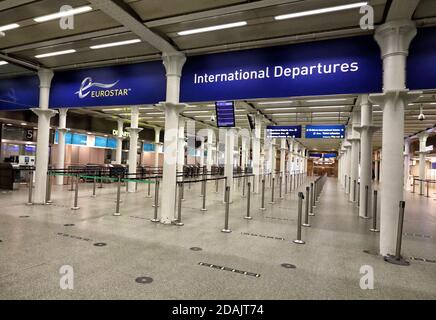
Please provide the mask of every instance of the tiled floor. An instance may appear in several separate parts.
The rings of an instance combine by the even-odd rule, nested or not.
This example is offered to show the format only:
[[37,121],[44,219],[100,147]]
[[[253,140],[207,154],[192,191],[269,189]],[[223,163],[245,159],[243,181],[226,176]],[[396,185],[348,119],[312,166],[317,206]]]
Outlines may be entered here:
[[[292,244],[296,234],[297,196],[295,191],[273,205],[269,204],[270,188],[266,192],[267,211],[260,211],[260,195],[253,195],[251,204],[253,220],[245,220],[246,200],[238,194],[230,208],[230,234],[221,233],[224,221],[223,193],[214,194],[214,182],[208,185],[207,212],[201,211],[200,185],[186,186],[183,207],[183,227],[163,225],[149,222],[153,215],[152,198],[146,198],[146,185],[139,186],[137,193],[122,193],[121,217],[114,217],[116,193],[114,184],[97,190],[97,198],[92,198],[92,185],[80,185],[79,210],[71,210],[74,192],[67,191],[67,187],[54,187],[53,194],[54,205],[48,206],[24,206],[27,196],[25,187],[19,191],[0,193],[0,299],[284,299],[436,299],[436,263],[413,260],[408,268],[386,264],[380,256],[363,253],[363,250],[377,251],[379,234],[368,232],[372,221],[360,219],[354,204],[348,202],[335,179],[328,179],[316,211],[316,216],[310,218],[311,228],[303,228],[304,245]],[[407,257],[413,256],[436,260],[436,200],[408,193],[402,254]],[[361,265],[373,266],[375,290],[362,290],[359,285]],[[74,290],[62,290],[59,284],[61,277],[59,271],[62,265],[71,265],[74,271]],[[259,277],[203,266],[200,262],[258,274]],[[146,284],[137,283],[135,279],[142,276],[153,277],[153,282]],[[294,264],[296,269],[283,268],[282,263]],[[190,247],[201,247],[202,251],[192,251]],[[106,246],[93,246],[98,242],[105,242]],[[169,195],[163,194],[161,202]],[[75,226],[63,226],[71,223]]]

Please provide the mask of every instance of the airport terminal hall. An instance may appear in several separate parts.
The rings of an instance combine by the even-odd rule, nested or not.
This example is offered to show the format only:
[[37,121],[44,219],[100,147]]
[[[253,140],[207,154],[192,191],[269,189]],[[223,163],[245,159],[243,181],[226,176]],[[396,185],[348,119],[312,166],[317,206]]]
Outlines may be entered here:
[[157,300],[162,301],[161,318],[260,318],[272,311],[267,301],[329,300],[436,300],[436,0],[3,0],[0,9],[0,300],[142,300],[150,309]]

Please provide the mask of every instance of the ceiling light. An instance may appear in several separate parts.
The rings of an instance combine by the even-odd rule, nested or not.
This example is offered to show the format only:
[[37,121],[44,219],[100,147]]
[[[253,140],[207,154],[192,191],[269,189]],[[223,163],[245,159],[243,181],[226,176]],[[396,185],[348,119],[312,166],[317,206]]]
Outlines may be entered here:
[[259,102],[256,104],[261,105],[265,105],[282,104],[289,104],[294,102],[292,101],[269,101],[267,102]]
[[12,124],[10,123],[5,124],[8,126],[12,126]]
[[5,61],[4,61],[0,61],[0,66],[3,65],[5,65],[9,63]]
[[11,24],[5,25],[4,26],[0,26],[0,32],[11,30],[16,28],[20,27],[20,25],[15,23]]
[[88,6],[82,6],[84,7],[79,7],[74,9],[68,10],[64,10],[51,14],[39,17],[32,19],[36,22],[44,22],[60,18],[74,15],[90,11],[92,10],[92,7]]
[[341,112],[314,112],[311,114],[316,115],[332,114],[338,114]]
[[312,15],[316,15],[333,12],[338,11],[348,10],[350,9],[359,8],[368,4],[368,2],[360,2],[356,3],[337,6],[319,9],[312,10],[293,13],[276,16],[275,15],[275,20],[282,20],[296,18],[308,16]]
[[317,107],[313,106],[311,107],[307,107],[310,109],[325,109],[340,108],[345,108],[349,106],[315,106]]
[[73,49],[68,49],[70,50],[66,50],[54,52],[48,53],[37,55],[36,54],[35,58],[42,58],[55,56],[67,54],[74,53],[77,51]]
[[296,108],[295,107],[291,108],[266,108],[262,110],[269,111],[283,111],[292,110],[296,110]]
[[103,48],[119,46],[132,44],[141,42],[141,39],[131,39],[133,40],[129,40],[123,41],[115,42],[103,44],[90,46],[90,49],[99,49]]
[[314,103],[329,102],[348,101],[347,100],[349,99],[345,98],[336,98],[332,99],[323,99],[307,100],[306,102],[310,103]]
[[182,36],[200,33],[213,31],[226,29],[231,28],[239,27],[247,25],[247,21],[241,21],[239,22],[231,23],[206,27],[188,30],[178,32],[178,35]]
[[200,110],[202,111],[198,110],[200,111],[185,111],[182,113],[187,114],[203,113],[207,113],[211,111],[206,111]]
[[24,122],[23,122],[19,124],[23,125],[21,126],[26,126],[28,124]]
[[274,113],[276,114],[272,114],[272,116],[290,116],[295,114],[292,113]]
[[144,116],[153,115],[163,115],[163,113],[161,112],[152,112],[150,113],[144,113]]

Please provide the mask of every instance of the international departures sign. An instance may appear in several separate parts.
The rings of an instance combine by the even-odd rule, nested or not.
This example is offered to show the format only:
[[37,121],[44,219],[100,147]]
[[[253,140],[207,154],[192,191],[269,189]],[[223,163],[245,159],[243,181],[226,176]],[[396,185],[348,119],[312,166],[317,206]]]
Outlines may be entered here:
[[[181,84],[181,102],[188,102],[309,96],[320,95],[376,93],[382,91],[382,63],[379,49],[372,36],[362,36],[289,45],[189,57],[183,69]],[[166,81],[164,68],[161,61],[155,61],[132,64],[57,72],[53,78],[50,99],[50,108],[151,104],[165,100]],[[418,35],[412,42],[408,64],[408,88],[413,89],[436,89],[436,66],[434,53],[436,49],[436,28],[418,29]],[[36,75],[0,80],[0,110],[26,109],[39,106],[39,81]]]

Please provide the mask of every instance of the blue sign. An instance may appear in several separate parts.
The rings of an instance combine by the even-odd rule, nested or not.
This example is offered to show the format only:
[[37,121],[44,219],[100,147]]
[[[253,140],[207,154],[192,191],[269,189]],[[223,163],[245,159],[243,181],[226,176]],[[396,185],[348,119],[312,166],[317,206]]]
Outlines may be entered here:
[[95,136],[95,146],[98,147],[106,148],[107,146],[107,142],[108,142],[106,137]]
[[432,165],[432,169],[436,169],[436,162],[433,162]]
[[309,157],[312,158],[322,158],[322,154],[320,153],[309,153]]
[[305,138],[308,139],[316,139],[314,138],[323,139],[341,139],[345,138],[345,126],[343,125],[306,125],[305,132]]
[[329,159],[334,158],[338,157],[337,156],[337,154],[335,153],[324,153],[323,156],[323,158]]
[[296,138],[301,138],[301,135],[302,129],[301,125],[297,125],[295,126],[267,126],[267,134],[269,138],[291,138],[289,137]]
[[144,151],[146,152],[150,152],[155,151],[155,145],[150,143],[144,143],[143,148]]
[[155,61],[141,63],[89,69],[74,70],[55,73],[52,83],[50,98],[50,106],[53,108],[124,105],[152,104],[165,100],[166,86],[165,70],[161,61]]
[[434,89],[436,88],[436,27],[432,27],[428,28],[418,28],[418,34],[412,42],[409,50],[410,54],[407,63],[407,85],[411,90]]
[[0,80],[0,110],[20,110],[24,109],[37,108],[39,105],[39,80],[37,76],[23,76],[25,77],[20,77],[8,79],[4,79]]
[[87,138],[88,138],[86,134],[73,134],[72,137],[72,144],[79,145],[87,145]]
[[220,102],[216,102],[215,105],[216,107],[217,127],[235,127],[235,119],[234,102],[232,101],[222,101]]
[[107,147],[111,149],[116,149],[117,147],[117,139],[115,138],[108,138],[107,143]]
[[222,99],[226,100],[320,95],[374,93],[382,91],[382,63],[378,46],[372,36],[356,37],[289,45],[189,57],[184,67],[181,85],[181,100],[187,102],[209,101]]

